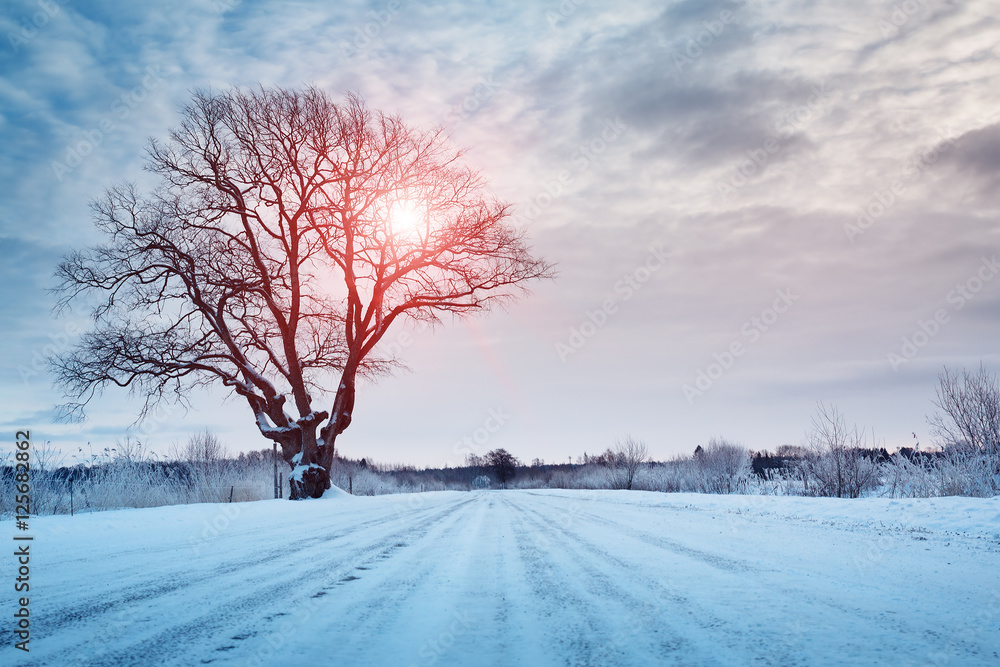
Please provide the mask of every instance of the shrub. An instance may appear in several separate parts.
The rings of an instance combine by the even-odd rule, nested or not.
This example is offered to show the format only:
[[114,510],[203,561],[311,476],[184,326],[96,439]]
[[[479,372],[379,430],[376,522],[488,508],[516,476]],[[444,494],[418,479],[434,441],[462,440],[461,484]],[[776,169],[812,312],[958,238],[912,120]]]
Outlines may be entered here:
[[747,491],[752,473],[752,462],[748,448],[721,439],[713,438],[706,448],[702,449],[694,458],[700,478],[699,490],[706,493],[726,494],[743,493]]
[[631,490],[637,473],[650,456],[646,444],[631,436],[626,436],[616,442],[614,449],[609,452],[608,461],[609,468],[608,473],[609,488]]
[[820,403],[812,422],[812,427],[809,437],[812,451],[800,464],[806,479],[805,492],[809,495],[858,498],[879,485],[879,466],[863,451],[868,448],[865,433],[856,426],[848,427],[843,415],[835,408]]

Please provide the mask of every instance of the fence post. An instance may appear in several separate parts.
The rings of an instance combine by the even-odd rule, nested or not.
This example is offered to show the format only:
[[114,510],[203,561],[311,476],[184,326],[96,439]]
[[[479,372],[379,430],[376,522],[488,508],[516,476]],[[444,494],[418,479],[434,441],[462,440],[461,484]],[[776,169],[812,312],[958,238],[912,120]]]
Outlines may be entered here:
[[70,496],[71,512],[71,516],[75,515],[74,514],[73,490],[73,478],[71,475],[69,478]]
[[231,486],[231,490],[228,502],[231,503],[232,501],[233,496],[234,486]]
[[279,476],[279,488],[278,486],[279,494],[278,498],[283,498],[283,474],[282,472]]
[[273,452],[274,474],[274,498],[280,498],[280,490],[278,478],[277,455],[277,444],[275,441],[273,444]]
[[353,491],[352,476],[349,476],[349,492],[352,496],[353,495]]

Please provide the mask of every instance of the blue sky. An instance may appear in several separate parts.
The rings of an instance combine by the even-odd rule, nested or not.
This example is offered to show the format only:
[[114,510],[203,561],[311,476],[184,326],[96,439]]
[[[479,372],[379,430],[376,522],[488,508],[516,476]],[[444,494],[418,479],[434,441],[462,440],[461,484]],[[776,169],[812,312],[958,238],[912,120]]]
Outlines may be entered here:
[[[830,402],[892,446],[931,441],[926,425],[936,375],[944,365],[999,367],[1000,280],[992,260],[1000,251],[1000,6],[995,2],[645,2],[406,2],[180,2],[149,8],[140,2],[6,2],[0,49],[0,181],[5,205],[0,216],[0,419],[4,432],[26,427],[65,450],[110,447],[135,421],[138,399],[112,390],[94,404],[84,425],[55,424],[50,409],[61,400],[38,363],[87,326],[86,311],[52,316],[52,271],[64,252],[97,241],[87,203],[120,179],[151,185],[142,165],[146,140],[167,133],[194,88],[315,84],[337,95],[350,91],[422,128],[443,124],[501,198],[512,202],[538,253],[558,264],[559,277],[504,313],[392,337],[410,371],[361,387],[353,425],[338,442],[344,454],[387,461],[458,465],[465,452],[504,446],[520,457],[556,460],[602,450],[626,432],[644,438],[658,459],[689,452],[715,434],[760,449],[801,442],[817,400]],[[160,452],[206,426],[218,432],[234,451],[264,447],[246,406],[218,391],[192,395],[193,411],[170,409],[133,430]]]

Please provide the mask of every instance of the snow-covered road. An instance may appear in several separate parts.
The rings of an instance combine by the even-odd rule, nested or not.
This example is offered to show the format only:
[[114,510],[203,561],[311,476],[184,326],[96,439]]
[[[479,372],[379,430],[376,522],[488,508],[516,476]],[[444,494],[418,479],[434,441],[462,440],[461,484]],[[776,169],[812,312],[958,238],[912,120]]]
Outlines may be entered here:
[[[853,501],[576,491],[486,491],[363,498],[340,495],[318,501],[184,506],[33,519],[30,655],[14,650],[11,616],[0,627],[0,664],[61,665],[759,665],[836,664],[953,665],[1000,664],[1000,499],[863,500]],[[8,581],[14,580],[11,557],[2,562]]]

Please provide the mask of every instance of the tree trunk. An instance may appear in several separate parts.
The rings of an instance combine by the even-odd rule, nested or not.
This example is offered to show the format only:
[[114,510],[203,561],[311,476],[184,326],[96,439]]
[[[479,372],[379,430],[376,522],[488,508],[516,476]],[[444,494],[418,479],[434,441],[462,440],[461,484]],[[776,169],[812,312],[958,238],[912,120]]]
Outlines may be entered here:
[[309,498],[320,498],[326,490],[331,488],[330,471],[315,464],[305,469],[295,468],[289,478],[290,490],[289,500],[301,500]]
[[[298,460],[294,454],[288,461],[293,470],[290,476],[290,500],[297,500],[311,498],[320,498],[332,485],[330,474],[334,463],[336,437],[350,425],[355,399],[356,364],[349,363],[343,374],[334,402],[332,413],[327,424],[320,429],[320,420],[313,418],[298,419],[300,444]],[[326,413],[314,413],[318,416],[326,417]]]
[[296,464],[295,457],[288,463],[293,467],[289,478],[290,484],[289,500],[300,500],[310,498],[320,498],[326,490],[331,487],[330,472],[332,460],[327,465],[323,465],[323,458],[319,450],[317,439],[317,432],[319,425],[314,423],[300,424],[300,433],[301,447]]
[[[291,468],[289,476],[289,500],[299,500],[309,498],[319,498],[331,486],[330,473],[332,458],[327,463],[324,450],[317,435],[321,423],[327,419],[327,412],[312,412],[293,421],[282,410],[284,398],[277,396],[266,403],[251,397],[250,402],[257,416],[257,424],[262,435],[280,445],[282,457]],[[271,427],[269,420],[276,425]]]

